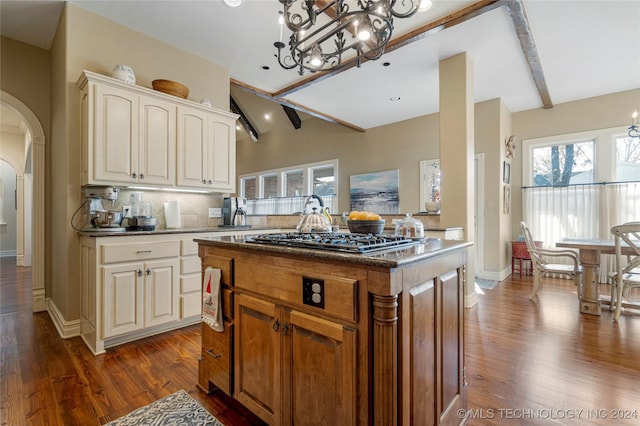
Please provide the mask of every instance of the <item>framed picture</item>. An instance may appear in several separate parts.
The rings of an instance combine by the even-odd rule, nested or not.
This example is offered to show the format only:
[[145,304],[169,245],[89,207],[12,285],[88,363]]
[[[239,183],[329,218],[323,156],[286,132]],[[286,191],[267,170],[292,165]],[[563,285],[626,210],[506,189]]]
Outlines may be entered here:
[[391,170],[350,176],[350,206],[351,210],[366,211],[372,211],[379,214],[395,214],[399,213],[399,170]]
[[506,161],[503,161],[503,182],[509,184],[510,182],[510,163]]
[[510,187],[507,185],[505,185],[504,188],[503,209],[503,213],[505,214],[509,214],[510,212]]

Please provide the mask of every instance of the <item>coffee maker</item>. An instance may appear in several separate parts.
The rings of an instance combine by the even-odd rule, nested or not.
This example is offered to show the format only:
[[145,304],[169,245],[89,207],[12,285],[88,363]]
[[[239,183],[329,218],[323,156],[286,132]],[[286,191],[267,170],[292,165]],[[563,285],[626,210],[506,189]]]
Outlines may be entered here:
[[225,197],[223,200],[223,206],[222,210],[223,222],[221,226],[228,227],[250,227],[246,224],[247,208],[247,202],[246,198],[234,197]]

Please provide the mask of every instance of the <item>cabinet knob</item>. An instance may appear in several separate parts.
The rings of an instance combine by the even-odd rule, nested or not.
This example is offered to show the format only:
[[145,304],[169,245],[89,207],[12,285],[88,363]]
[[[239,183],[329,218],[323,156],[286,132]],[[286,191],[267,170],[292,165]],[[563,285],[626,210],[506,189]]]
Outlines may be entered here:
[[202,183],[205,184],[207,183],[205,178],[204,180],[203,178]]
[[272,327],[274,331],[276,331],[277,332],[279,328],[280,324],[279,320],[277,319],[276,319]]
[[289,324],[287,323],[285,323],[282,328],[281,332],[284,336],[288,335],[289,328]]
[[137,276],[140,277],[142,277],[143,273],[143,272],[142,270],[138,270],[137,272]]
[[148,267],[146,271],[145,271],[147,276],[151,275],[151,271]]
[[208,184],[211,185],[212,184],[212,180],[208,180]]
[[144,179],[144,173],[140,173],[139,177],[141,178],[139,179]]
[[134,178],[137,178],[137,173],[134,172],[130,175]]

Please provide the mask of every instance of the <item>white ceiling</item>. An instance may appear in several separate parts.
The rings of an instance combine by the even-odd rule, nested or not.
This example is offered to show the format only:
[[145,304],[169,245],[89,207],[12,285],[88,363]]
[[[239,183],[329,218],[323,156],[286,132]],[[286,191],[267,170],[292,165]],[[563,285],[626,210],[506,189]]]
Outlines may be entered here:
[[[542,107],[541,101],[511,21],[503,6],[455,26],[448,28],[384,55],[380,59],[332,76],[286,96],[287,100],[365,129],[437,112],[439,108],[438,62],[442,59],[466,51],[473,60],[475,73],[475,102],[501,98],[512,112]],[[640,87],[640,0],[551,0],[522,0],[545,76],[552,103],[556,104]],[[162,1],[72,0],[78,6],[227,67],[231,78],[271,94],[296,82],[301,78],[295,70],[284,70],[277,64],[273,42],[279,38],[278,12],[281,3],[277,0],[245,0],[240,8],[229,8],[220,1]],[[0,5],[2,35],[48,49],[63,5],[61,1],[17,1],[1,0]],[[428,12],[406,19],[395,19],[394,37],[454,12],[475,2],[451,0],[434,0],[434,7]],[[399,101],[391,102],[390,97],[400,97]],[[267,72],[261,68],[265,65],[271,67]]]

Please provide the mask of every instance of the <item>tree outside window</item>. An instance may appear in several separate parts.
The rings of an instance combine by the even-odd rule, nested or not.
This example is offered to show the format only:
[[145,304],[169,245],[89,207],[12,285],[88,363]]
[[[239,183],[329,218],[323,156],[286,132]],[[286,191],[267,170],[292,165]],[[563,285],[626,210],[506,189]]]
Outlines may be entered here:
[[533,181],[535,186],[562,186],[572,184],[593,183],[594,179],[594,141],[586,141],[575,143],[533,148]]

